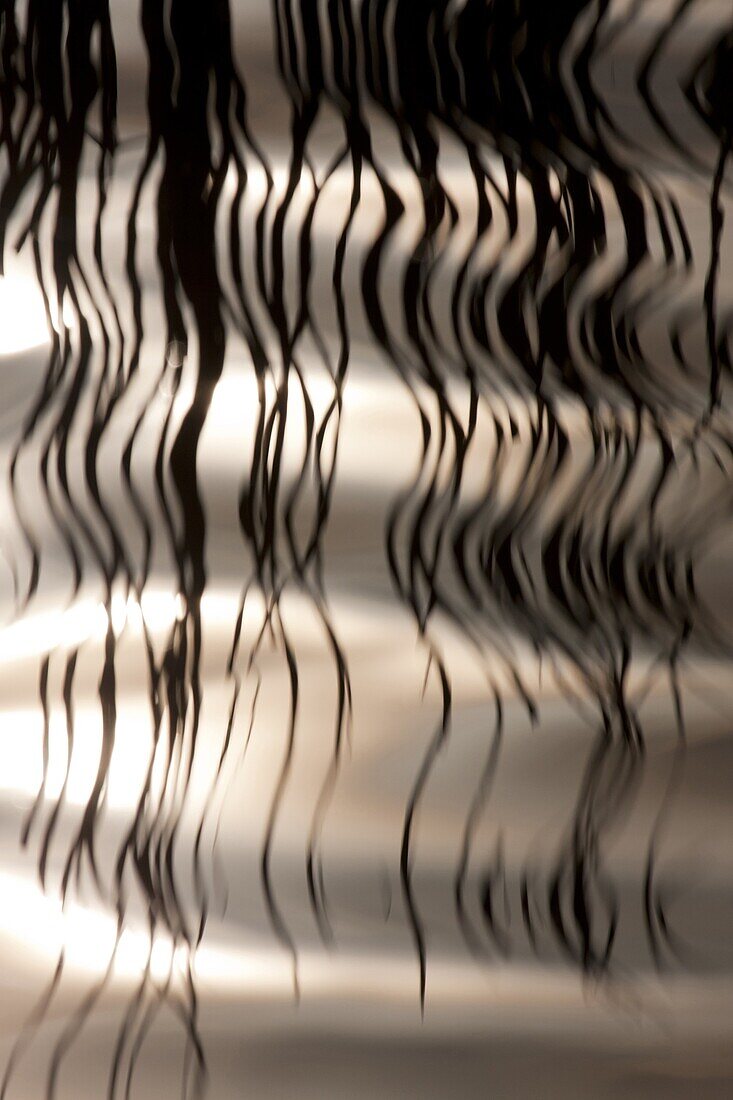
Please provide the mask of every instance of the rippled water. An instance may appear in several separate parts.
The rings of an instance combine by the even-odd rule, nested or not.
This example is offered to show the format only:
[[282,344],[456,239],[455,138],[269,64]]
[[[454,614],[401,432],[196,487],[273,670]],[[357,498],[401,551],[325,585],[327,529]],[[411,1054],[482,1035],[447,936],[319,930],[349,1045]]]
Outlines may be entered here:
[[2,1097],[19,1097],[502,1097],[728,1097],[733,1087],[731,756],[730,752],[733,240],[731,230],[733,16],[727,0],[231,0],[12,4],[0,6],[0,368],[2,375],[0,910]]

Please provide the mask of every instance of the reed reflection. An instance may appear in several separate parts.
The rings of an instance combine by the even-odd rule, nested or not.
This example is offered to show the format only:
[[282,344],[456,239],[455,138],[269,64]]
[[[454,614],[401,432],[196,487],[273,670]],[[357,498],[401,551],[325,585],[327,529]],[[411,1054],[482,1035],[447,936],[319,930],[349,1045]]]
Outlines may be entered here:
[[[53,943],[49,979],[9,1055],[1,1095],[10,1095],[71,975],[78,995],[48,1056],[45,1095],[55,1097],[72,1050],[125,977],[105,1088],[109,1097],[129,1095],[144,1046],[164,1008],[172,1008],[184,1032],[183,1095],[202,1093],[208,1075],[200,993],[232,967],[287,969],[296,1001],[316,967],[360,966],[353,938],[383,960],[382,936],[414,949],[415,1003],[429,1012],[432,970],[462,951],[487,980],[507,966],[558,967],[605,995],[651,971],[728,974],[728,942],[673,920],[678,897],[695,889],[714,912],[731,904],[718,805],[700,808],[688,760],[712,736],[725,764],[730,648],[726,593],[730,503],[730,109],[726,93],[733,30],[725,4],[584,2],[278,0],[258,13],[273,38],[264,91],[250,80],[252,52],[228,3],[142,2],[138,17],[103,0],[45,10],[32,1],[0,11],[2,174],[0,178],[0,369],[13,378],[13,425],[4,433],[4,624],[0,638],[13,844],[31,857],[41,888],[8,871],[9,910],[35,912],[23,940]],[[132,39],[146,67],[144,118],[118,118]],[[698,889],[679,835],[702,818],[715,875]],[[105,927],[78,975],[77,917]]]

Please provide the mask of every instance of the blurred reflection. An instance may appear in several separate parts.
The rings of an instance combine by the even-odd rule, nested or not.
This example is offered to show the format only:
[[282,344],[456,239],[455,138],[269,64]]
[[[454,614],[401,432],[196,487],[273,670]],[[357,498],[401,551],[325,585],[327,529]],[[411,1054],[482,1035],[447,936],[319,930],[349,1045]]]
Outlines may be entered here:
[[731,430],[731,9],[724,0],[577,1],[557,6],[534,0],[267,0],[42,6],[10,0],[0,7],[0,355],[3,374],[0,683],[1,955],[7,976],[2,1097],[152,1095],[275,1096],[446,1096],[485,1096],[691,1095],[728,1096],[731,1086],[730,660]]

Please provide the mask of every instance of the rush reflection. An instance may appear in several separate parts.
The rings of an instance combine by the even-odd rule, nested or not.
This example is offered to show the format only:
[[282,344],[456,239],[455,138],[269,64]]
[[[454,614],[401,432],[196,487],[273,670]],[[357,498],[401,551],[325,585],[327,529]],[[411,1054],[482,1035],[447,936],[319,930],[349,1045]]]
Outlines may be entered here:
[[1,1098],[170,1096],[463,1097],[729,1096],[733,1083],[730,677],[733,247],[731,233],[733,15],[728,0],[223,0],[6,2],[0,5],[0,495],[0,958],[3,964]]

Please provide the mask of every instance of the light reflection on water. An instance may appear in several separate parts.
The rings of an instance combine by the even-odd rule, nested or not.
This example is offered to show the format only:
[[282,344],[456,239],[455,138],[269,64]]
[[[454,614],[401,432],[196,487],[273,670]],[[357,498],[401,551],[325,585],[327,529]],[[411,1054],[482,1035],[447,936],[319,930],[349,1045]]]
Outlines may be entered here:
[[91,67],[65,61],[50,16],[38,16],[26,77],[4,13],[0,369],[3,381],[0,678],[0,951],[7,993],[0,1011],[8,1097],[158,1095],[258,1096],[671,1096],[728,1096],[731,1084],[730,611],[730,130],[719,82],[730,66],[730,11],[718,2],[567,5],[548,23],[538,5],[332,3],[231,4],[239,82],[228,61],[225,5],[143,4],[141,23],[125,3],[94,2],[90,37],[69,6],[64,42]]

